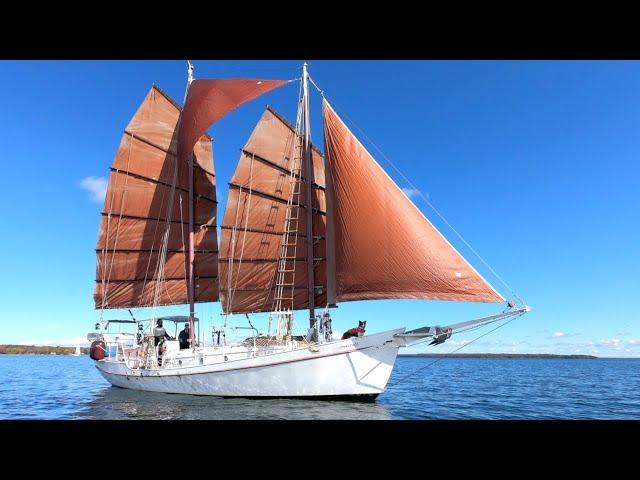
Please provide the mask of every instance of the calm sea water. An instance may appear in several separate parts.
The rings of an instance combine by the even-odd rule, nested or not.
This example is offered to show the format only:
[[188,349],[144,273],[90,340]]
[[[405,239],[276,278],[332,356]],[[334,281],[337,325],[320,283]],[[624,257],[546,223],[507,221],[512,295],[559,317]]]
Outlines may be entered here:
[[[373,403],[358,403],[335,401],[229,399],[139,392],[111,387],[99,374],[88,357],[52,356],[0,355],[0,419],[640,419],[640,359],[563,360],[559,359],[443,359],[434,364],[430,358],[399,358],[387,390]],[[428,364],[433,364],[406,379],[408,374]]]

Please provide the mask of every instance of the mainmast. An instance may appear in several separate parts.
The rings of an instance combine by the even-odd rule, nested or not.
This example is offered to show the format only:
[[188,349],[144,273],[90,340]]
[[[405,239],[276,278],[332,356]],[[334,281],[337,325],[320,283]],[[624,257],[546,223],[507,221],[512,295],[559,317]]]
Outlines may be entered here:
[[[189,318],[190,341],[192,348],[195,347],[195,333],[194,322],[195,310],[194,306],[195,298],[194,273],[194,262],[195,258],[194,245],[194,170],[194,155],[192,151],[189,157],[188,176],[188,206],[189,238],[189,254],[188,283]],[[188,81],[185,93],[185,104],[190,85],[193,80],[193,73],[194,67],[188,60]]]
[[309,314],[310,326],[313,327],[315,323],[315,289],[314,280],[313,215],[313,168],[311,156],[310,135],[310,123],[308,77],[307,63],[303,63],[303,96],[302,100],[303,116],[303,145],[304,173],[307,185],[306,194],[306,232],[307,254],[307,281]]

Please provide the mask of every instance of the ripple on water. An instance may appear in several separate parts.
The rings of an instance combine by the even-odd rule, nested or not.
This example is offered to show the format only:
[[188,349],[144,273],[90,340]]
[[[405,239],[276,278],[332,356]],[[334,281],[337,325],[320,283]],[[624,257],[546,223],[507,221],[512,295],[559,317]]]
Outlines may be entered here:
[[188,396],[135,391],[111,387],[99,374],[88,357],[56,356],[23,356],[1,355],[0,363],[0,418],[23,419],[371,419],[640,419],[640,360],[603,359],[595,360],[529,359],[444,359],[410,376],[406,377],[433,360],[413,357],[398,358],[388,389],[373,403],[279,399],[260,400]]

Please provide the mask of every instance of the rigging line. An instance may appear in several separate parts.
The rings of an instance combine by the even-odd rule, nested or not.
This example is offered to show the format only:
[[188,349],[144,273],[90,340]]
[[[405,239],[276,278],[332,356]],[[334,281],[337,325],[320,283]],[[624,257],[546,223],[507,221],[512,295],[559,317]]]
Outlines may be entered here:
[[174,301],[168,289],[166,280],[164,280],[162,285],[164,286],[164,290],[169,300],[168,304],[173,305],[177,303],[177,302]]
[[163,234],[161,245],[159,250],[159,254],[158,258],[154,272],[153,278],[155,279],[155,283],[153,291],[153,298],[152,303],[154,306],[154,313],[155,311],[155,306],[158,302],[159,297],[160,285],[164,278],[164,272],[161,266],[164,261],[165,257],[165,245],[168,239],[167,230]]
[[166,277],[164,268],[165,266],[168,241],[169,235],[168,229],[164,236],[161,254],[159,260],[156,278],[156,283],[154,287],[153,314],[154,319],[155,317],[155,309],[159,304],[160,294],[163,287],[169,299],[169,303],[174,303],[168,292],[166,284]]
[[[162,236],[158,251],[158,256],[152,277],[152,281],[154,278],[156,283],[154,286],[153,293],[153,297],[151,300],[152,304],[155,305],[159,298],[159,291],[160,285],[164,280],[164,270],[162,266],[166,258],[166,253],[168,242],[168,237],[169,235],[166,229]],[[144,295],[144,289],[143,292]]]
[[[277,267],[277,280],[272,310],[282,311],[282,296],[284,289],[285,272],[287,265],[287,260],[285,257],[289,256],[291,225],[293,207],[296,207],[296,224],[294,236],[294,248],[293,257],[297,257],[297,245],[299,224],[298,220],[300,208],[300,188],[302,184],[301,179],[295,176],[295,171],[299,168],[299,177],[301,177],[302,171],[302,155],[303,151],[301,131],[302,125],[303,99],[302,83],[300,89],[300,96],[296,120],[295,133],[291,136],[292,144],[295,140],[295,150],[293,153],[293,163],[291,167],[291,172],[289,176],[289,192],[285,217],[285,222]],[[295,303],[295,261],[292,274],[291,297],[291,306],[290,310],[293,311]],[[294,193],[297,197],[295,206],[293,202]],[[278,317],[279,326],[283,317]],[[280,297],[280,301],[275,299]],[[298,164],[295,163],[297,158]]]
[[[103,307],[106,299],[108,287],[109,286],[112,269],[115,258],[116,251],[124,208],[125,202],[124,200],[127,188],[128,176],[126,176],[122,192],[121,201],[121,206],[117,229],[116,230],[116,236],[114,240],[114,245],[108,272],[107,277],[106,285],[103,289]],[[128,157],[127,162],[127,172],[129,169],[131,156],[133,136],[130,141]],[[110,211],[111,209],[113,205],[110,205]],[[107,240],[108,243],[108,237]]]
[[[301,116],[302,114],[300,106],[302,101],[302,90],[303,92],[302,78],[300,77],[295,80],[300,80],[299,89],[299,95],[296,122],[296,130],[287,140],[286,148],[285,152],[289,152],[289,148],[295,148],[294,143],[298,137],[298,132],[300,129]],[[272,277],[270,282],[270,286],[265,295],[261,309],[264,310],[271,291],[274,291],[274,298],[272,301],[272,310],[274,310],[276,305],[275,295],[277,273],[278,271],[278,262],[275,262]],[[296,153],[295,150],[290,158],[294,163],[294,164],[290,165],[292,173],[295,169],[295,164]],[[285,155],[285,162],[286,160],[286,153]]]
[[[153,254],[159,224],[161,220],[159,217],[155,222],[154,230],[154,234],[153,234],[151,247],[149,252],[149,256],[146,267],[142,290],[142,295],[144,295],[145,288],[148,283],[148,275],[151,264],[151,261]],[[163,189],[163,195],[161,199],[160,212],[164,203],[165,193],[166,195],[166,189]],[[160,253],[161,245],[158,249],[158,254]]]
[[[264,310],[271,291],[277,288],[277,284],[276,277],[278,276],[280,253],[278,253],[278,261],[275,262],[271,279],[269,285],[270,285],[265,295],[261,309]],[[297,135],[294,131],[287,139],[285,146],[284,155],[285,164],[287,164],[287,157],[286,152],[297,147],[294,144]],[[295,170],[295,161],[296,155],[295,150],[289,159],[293,162],[291,165],[287,165],[293,173]],[[272,310],[275,310],[277,301],[275,300],[276,294],[274,291],[274,298],[272,301]],[[296,122],[296,126],[300,115],[298,111]],[[291,185],[291,173],[288,180]],[[285,236],[284,232],[285,228],[282,235]],[[286,217],[286,210],[285,212],[285,219]]]
[[165,231],[163,235],[161,252],[157,262],[154,276],[156,280],[156,283],[154,287],[154,297],[152,313],[155,319],[155,308],[159,305],[160,291],[165,275],[165,271],[164,271],[170,231],[171,227],[171,219],[173,214],[174,198],[178,174],[178,166],[176,161],[173,178],[168,201],[167,216],[165,221],[166,227]]
[[[469,249],[502,284],[512,293],[515,298],[525,305],[525,303],[522,299],[516,292],[488,263],[447,220],[429,200],[402,172],[384,153],[346,113],[346,111],[341,109],[344,115],[363,136],[380,154],[387,162],[403,179],[408,185],[414,189],[423,200],[437,215],[457,236]],[[321,94],[325,98],[323,91]],[[332,99],[334,105],[335,103]]]
[[[156,284],[154,290],[154,297],[152,313],[155,319],[155,309],[159,301],[159,297],[162,280],[164,277],[164,270],[170,230],[171,228],[171,221],[173,213],[175,191],[178,179],[178,161],[176,157],[174,167],[174,173],[169,193],[169,197],[167,205],[167,215],[165,223],[166,227],[162,239],[162,248],[159,250],[160,254],[155,269],[154,276],[156,279]],[[178,129],[181,122],[181,117],[179,117],[177,124],[175,128]],[[185,226],[181,224],[182,230]],[[160,216],[158,216],[158,221],[160,221]],[[190,155],[194,156],[193,151]],[[168,292],[165,285],[165,291]],[[163,194],[163,201],[164,199],[164,192]],[[187,90],[189,86],[187,85]]]
[[230,234],[230,243],[231,251],[228,260],[227,287],[227,314],[232,314],[231,307],[232,309],[231,300],[233,269],[233,264],[235,256],[235,250],[237,238],[237,233],[238,217],[240,209],[240,203],[242,196],[242,186],[239,186],[234,224]]
[[[464,348],[487,335],[505,326],[511,322],[521,317],[524,313],[520,313],[520,314],[514,317],[499,325],[485,333],[455,349],[430,363],[415,370],[404,376],[399,378],[387,387],[392,387],[396,385],[402,381],[414,375],[418,372],[422,370],[431,366],[447,357],[445,355],[450,355]],[[413,346],[423,343],[427,341],[432,340],[432,338],[427,338],[427,339],[416,342]],[[465,332],[473,330],[472,328],[465,331]],[[486,325],[480,325],[478,328],[485,326]]]
[[[297,258],[298,236],[300,229],[299,216],[300,218],[302,188],[304,187],[307,192],[311,191],[312,198],[313,196],[313,185],[311,180],[313,176],[313,163],[312,152],[304,152],[304,142],[302,129],[303,121],[308,132],[310,142],[311,136],[311,129],[310,125],[306,125],[307,119],[303,114],[304,110],[308,107],[308,96],[307,99],[307,105],[304,104],[304,90],[300,100],[300,106],[299,117],[297,120],[296,128],[299,133],[295,138],[297,143],[298,155],[298,177],[294,179],[293,191],[297,193],[294,207],[296,208],[296,227],[294,235],[294,246],[293,277],[291,289],[291,295],[292,299],[291,306],[291,311],[294,312],[295,301],[293,300],[295,296],[295,258]],[[302,178],[303,168],[303,156],[308,153],[310,157],[310,170],[305,172],[307,182],[303,182]],[[313,233],[313,198],[307,207],[312,211],[311,221],[311,233]],[[295,318],[292,313],[291,320],[291,324],[288,329],[293,331],[293,322]],[[293,206],[293,193],[291,194],[291,203]],[[311,292],[315,298],[315,290]],[[315,272],[313,265],[312,274]]]
[[[101,309],[101,320],[104,312],[104,305],[106,298],[106,292],[108,287],[107,270],[108,246],[111,218],[111,217],[115,195],[115,187],[111,189],[111,197],[110,206],[107,218],[107,230],[105,240],[105,245],[102,252],[103,256],[102,280],[103,294]],[[129,167],[133,138],[132,134],[130,141],[127,164]],[[123,204],[121,207],[121,215],[122,211]],[[115,245],[114,247],[114,255],[115,253]],[[113,254],[112,256],[112,263],[113,261]]]
[[320,95],[324,98],[325,97],[324,92],[325,91],[321,90],[310,75],[308,75],[308,78],[312,84],[316,89]]
[[[186,253],[186,246],[184,236],[183,208],[182,198],[182,194],[180,194],[179,197],[180,210],[181,228],[182,250]],[[189,290],[188,286],[187,275],[187,265],[186,261],[183,264],[184,268],[185,293],[185,298],[189,298],[188,290]],[[188,261],[191,261],[190,257]],[[186,259],[186,254],[185,256],[185,261]]]
[[[293,266],[291,293],[291,311],[293,311],[295,306],[295,271],[296,267],[295,258],[297,258],[298,236],[300,229],[300,200],[303,186],[307,189],[313,189],[311,184],[304,185],[301,178],[295,178],[292,188],[291,201],[288,225],[290,230],[292,212],[294,207],[296,212],[296,218],[295,222],[296,226],[295,231],[293,234],[294,254]],[[298,154],[299,161],[298,163],[300,177],[303,169],[302,163],[303,161],[303,141],[302,136],[298,136]],[[293,203],[293,192],[297,192],[296,196],[295,205]],[[306,172],[307,177],[311,175],[311,172]]]
[[107,218],[107,226],[106,233],[105,242],[104,246],[102,250],[101,281],[103,291],[103,295],[101,305],[101,309],[100,320],[102,320],[105,308],[104,303],[106,296],[105,292],[106,288],[105,286],[107,270],[108,244],[110,228],[112,210],[113,206],[113,201],[115,194],[115,187],[111,191],[111,199],[110,206]]
[[107,220],[107,225],[105,241],[105,245],[102,250],[102,259],[100,260],[96,259],[99,269],[101,273],[101,282],[103,293],[101,304],[100,315],[100,321],[102,321],[104,313],[105,307],[104,303],[105,297],[106,264],[107,262],[106,258],[108,253],[107,247],[108,245],[109,232],[110,228],[111,212],[108,213]]
[[240,272],[243,259],[244,250],[246,242],[246,237],[247,233],[249,216],[251,209],[252,187],[252,178],[253,166],[255,157],[253,154],[250,165],[249,192],[247,206],[247,213],[245,221],[242,244],[235,282],[233,290],[231,293],[231,304],[233,304],[233,300],[235,296],[235,294],[240,276]]
[[[148,260],[143,283],[142,292],[143,296],[146,288],[149,270],[157,236],[158,227],[161,221],[160,216],[155,220],[154,232]],[[160,205],[159,212],[161,212],[163,207],[167,189],[163,187],[162,191],[163,191]],[[176,171],[178,167],[176,158],[174,161],[174,175],[177,175]],[[158,252],[158,254],[160,250],[160,246]],[[183,228],[183,225],[180,226]]]

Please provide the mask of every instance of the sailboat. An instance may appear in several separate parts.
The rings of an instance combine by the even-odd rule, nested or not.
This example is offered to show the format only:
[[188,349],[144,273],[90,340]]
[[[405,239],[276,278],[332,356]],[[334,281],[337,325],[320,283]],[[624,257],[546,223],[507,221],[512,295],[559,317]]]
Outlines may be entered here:
[[[193,66],[189,63],[184,108],[154,83],[124,131],[111,169],[97,243],[95,306],[102,313],[94,331],[88,335],[96,368],[114,386],[146,391],[231,397],[375,398],[386,389],[400,348],[427,341],[435,345],[445,342],[451,335],[526,313],[530,308],[518,300],[507,300],[487,282],[418,209],[347,126],[303,65],[301,77],[291,80],[249,79],[193,79]],[[408,331],[403,327],[367,335],[364,321],[341,337],[333,332],[330,313],[340,302],[383,299],[413,299],[504,303],[504,309],[494,315],[447,326],[428,326]],[[206,130],[234,109],[275,89],[298,85],[296,122],[291,123],[270,106],[264,110],[242,150],[229,188],[218,240],[216,177],[213,161],[213,141]],[[195,303],[221,302],[224,324],[214,328],[211,345],[206,345],[196,331]],[[323,150],[311,143],[309,100],[312,86],[322,95]],[[239,342],[226,341],[229,322],[239,314],[245,315],[254,334]],[[104,319],[105,311],[146,306],[150,318]],[[156,316],[158,306],[185,305],[187,316]],[[249,315],[269,313],[268,332],[253,328]],[[294,334],[296,310],[309,312],[300,336]],[[166,332],[183,323],[187,324],[180,340]]]
[[75,352],[71,355],[75,356],[79,356],[81,355],[81,351],[80,346],[78,343],[76,346]]

